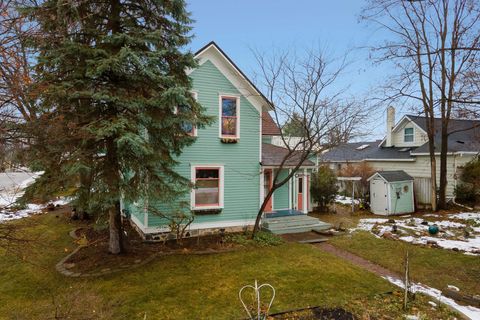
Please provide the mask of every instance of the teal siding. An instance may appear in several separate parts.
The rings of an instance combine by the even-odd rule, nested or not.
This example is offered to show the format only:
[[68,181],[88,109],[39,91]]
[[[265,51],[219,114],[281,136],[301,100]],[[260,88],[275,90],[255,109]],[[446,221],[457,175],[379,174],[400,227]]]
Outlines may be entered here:
[[[289,207],[289,184],[288,182],[274,192],[273,207],[274,210],[284,209],[288,209]],[[280,173],[278,179],[280,182],[288,176],[288,169],[283,169]]]
[[[412,187],[413,187],[411,182],[398,182],[390,184],[390,196],[391,206],[390,206],[392,214],[409,213],[413,212],[412,210],[413,204]],[[402,194],[398,200],[396,194],[396,193],[398,191]],[[409,191],[405,192],[405,187],[407,187]]]
[[[216,120],[210,127],[199,129],[197,140],[194,144],[186,148],[179,159],[180,163],[177,168],[177,172],[190,179],[191,175],[191,167],[195,165],[224,165],[224,208],[221,213],[209,215],[197,215],[195,222],[218,222],[232,220],[254,219],[259,208],[260,180],[259,146],[260,142],[260,116],[258,112],[245,97],[241,96],[240,101],[240,139],[238,143],[232,144],[221,143],[219,136],[219,94],[241,94],[211,62],[209,60],[192,72],[191,77],[193,81],[193,90],[197,92],[199,103],[207,109],[207,115],[215,116]],[[149,214],[149,227],[161,226],[163,223],[159,217]],[[190,203],[190,194],[187,194],[182,200]]]

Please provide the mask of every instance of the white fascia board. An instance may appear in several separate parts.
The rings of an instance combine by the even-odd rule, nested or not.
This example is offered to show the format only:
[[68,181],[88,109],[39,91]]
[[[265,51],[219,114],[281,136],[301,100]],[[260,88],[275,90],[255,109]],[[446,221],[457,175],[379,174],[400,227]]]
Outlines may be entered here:
[[[212,62],[215,66],[236,88],[257,110],[261,115],[263,111],[268,111],[272,110],[271,105],[263,100],[261,93],[257,91],[235,66],[216,48],[214,44],[212,44],[197,54],[195,57],[198,61],[199,66],[203,65],[207,61]],[[187,70],[187,75],[194,71],[191,69]]]
[[337,160],[327,161],[323,161],[323,163],[346,163],[344,164],[353,163],[358,163],[368,161],[373,162],[377,161],[382,162],[413,162],[417,160],[415,159],[365,159],[361,160]]

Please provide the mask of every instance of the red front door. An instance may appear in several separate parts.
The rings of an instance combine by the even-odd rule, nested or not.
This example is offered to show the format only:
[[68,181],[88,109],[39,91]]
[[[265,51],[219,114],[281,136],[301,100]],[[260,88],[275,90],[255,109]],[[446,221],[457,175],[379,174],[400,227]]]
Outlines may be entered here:
[[[272,170],[270,169],[266,169],[264,172],[264,197],[266,198],[267,195],[270,190],[271,190],[272,186]],[[267,213],[272,211],[272,197],[269,199],[264,210]]]
[[298,177],[297,182],[297,188],[298,192],[297,201],[297,208],[299,211],[303,211],[303,177]]

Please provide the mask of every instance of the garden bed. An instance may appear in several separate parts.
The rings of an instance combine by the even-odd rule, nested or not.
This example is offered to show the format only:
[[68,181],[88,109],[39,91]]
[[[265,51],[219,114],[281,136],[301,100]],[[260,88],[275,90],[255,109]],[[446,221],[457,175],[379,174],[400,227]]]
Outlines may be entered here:
[[332,309],[317,307],[313,307],[311,308],[301,309],[297,310],[278,313],[270,315],[267,319],[272,320],[323,320],[353,320],[357,318],[351,313],[341,308],[332,308]]
[[273,245],[280,244],[281,240],[277,236],[260,233],[255,240],[250,240],[249,235],[241,233],[224,235],[219,234],[197,237],[186,238],[181,241],[171,240],[163,242],[145,242],[129,224],[124,224],[124,230],[127,235],[124,244],[125,253],[113,255],[108,252],[108,243],[109,237],[108,230],[96,230],[91,226],[86,226],[76,229],[72,235],[80,246],[77,250],[73,252],[62,262],[63,266],[62,270],[67,270],[66,275],[83,276],[94,276],[106,274],[142,265],[152,260],[157,256],[177,254],[210,254],[227,252],[251,245]]

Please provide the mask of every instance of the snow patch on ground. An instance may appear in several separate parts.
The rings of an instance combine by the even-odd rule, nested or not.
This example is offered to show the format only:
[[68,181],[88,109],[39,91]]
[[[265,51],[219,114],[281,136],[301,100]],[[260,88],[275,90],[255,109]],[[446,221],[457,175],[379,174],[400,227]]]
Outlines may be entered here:
[[[361,230],[370,232],[377,237],[381,237],[390,232],[389,236],[403,241],[421,245],[432,245],[447,249],[462,251],[467,254],[480,254],[480,212],[472,213],[464,213],[445,215],[423,215],[439,219],[436,221],[428,221],[420,218],[394,217],[390,219],[382,218],[374,218],[360,219],[356,228],[350,231]],[[432,236],[428,232],[429,225],[437,225],[440,230],[438,234]]]
[[[24,189],[34,182],[44,172],[8,172],[6,173],[0,173],[0,223],[6,221],[14,220],[24,218],[34,214],[41,213],[46,208],[48,204],[27,204],[25,209],[15,210],[10,207],[24,194]],[[70,200],[66,198],[62,198],[52,202],[49,202],[55,206],[68,204]]]
[[[351,205],[352,203],[352,198],[350,197],[343,196],[337,195],[334,202],[346,205]],[[361,202],[360,201],[356,199],[354,199],[354,204],[357,205]]]
[[43,174],[43,172],[7,172],[3,173],[0,173],[0,208],[9,206],[13,204],[17,199],[23,195],[24,189],[34,182],[37,178]]
[[[434,298],[440,302],[445,304],[449,306],[468,317],[471,319],[480,319],[480,309],[472,306],[463,306],[458,304],[454,300],[443,295],[441,291],[437,289],[426,286],[420,283],[416,284],[414,283],[410,285],[410,290],[415,293],[418,292],[430,296]],[[384,278],[393,284],[401,288],[404,288],[404,284],[401,280],[391,277],[386,276]]]
[[59,205],[60,206],[67,204],[71,201],[66,198],[61,198],[61,199],[44,204],[27,204],[25,209],[17,210],[4,209],[4,210],[0,209],[0,223],[7,221],[25,218],[32,215],[42,213],[42,210],[46,209],[49,204],[53,204],[55,206]]

